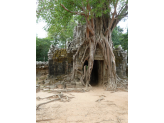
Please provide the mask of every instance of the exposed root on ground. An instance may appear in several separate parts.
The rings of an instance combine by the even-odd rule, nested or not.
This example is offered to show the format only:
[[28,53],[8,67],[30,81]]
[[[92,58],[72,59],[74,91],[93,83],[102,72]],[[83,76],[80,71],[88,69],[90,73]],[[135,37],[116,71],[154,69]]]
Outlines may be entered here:
[[[90,87],[86,88],[74,88],[60,89],[55,89],[50,91],[53,92],[59,92],[59,94],[57,94],[43,98],[38,97],[35,99],[39,100],[46,99],[53,99],[53,100],[48,101],[43,103],[41,103],[36,106],[36,110],[38,110],[38,108],[42,105],[52,102],[60,100],[62,102],[69,102],[71,98],[75,98],[74,97],[70,97],[66,95],[65,95],[61,92],[87,92],[92,88]],[[56,98],[54,99],[52,98]]]
[[44,119],[40,120],[36,120],[36,122],[47,121],[54,120],[56,119]]
[[52,102],[59,100],[62,102],[69,102],[71,98],[75,98],[73,97],[68,97],[68,96],[61,93],[59,94],[53,95],[48,97],[42,98],[38,97],[36,98],[37,100],[46,99],[55,98],[55,99],[42,103],[41,103],[36,106],[36,110],[42,105]]

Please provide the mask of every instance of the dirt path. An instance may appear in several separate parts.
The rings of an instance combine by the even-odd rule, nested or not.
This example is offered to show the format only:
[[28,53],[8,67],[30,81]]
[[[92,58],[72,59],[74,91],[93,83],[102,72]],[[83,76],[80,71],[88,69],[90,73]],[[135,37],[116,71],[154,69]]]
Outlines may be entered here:
[[[103,87],[93,87],[91,91],[83,93],[77,93],[73,92],[69,93],[63,93],[66,95],[70,96],[74,95],[75,98],[71,99],[71,101],[69,102],[61,102],[59,101],[53,102],[40,106],[40,109],[36,111],[36,120],[44,120],[46,121],[41,121],[37,123],[128,123],[128,92],[119,91],[117,92],[112,93],[109,91],[103,91],[105,90],[101,88]],[[53,95],[52,93],[43,92],[39,92],[35,95],[42,98]],[[99,99],[100,99],[99,95],[105,95],[104,100],[97,102],[95,101]],[[36,99],[36,104],[39,104],[43,102],[47,102],[46,98],[45,100],[37,101]],[[45,120],[47,119],[52,119],[50,120]]]

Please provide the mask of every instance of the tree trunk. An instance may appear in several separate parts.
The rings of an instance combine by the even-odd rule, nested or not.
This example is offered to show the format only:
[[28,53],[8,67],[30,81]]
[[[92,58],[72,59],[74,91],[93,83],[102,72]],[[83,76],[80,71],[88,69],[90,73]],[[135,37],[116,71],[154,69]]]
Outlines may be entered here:
[[[82,45],[79,48],[74,56],[73,61],[73,74],[72,79],[74,79],[75,75],[75,71],[77,71],[76,62],[76,60],[74,59],[78,58],[79,53],[80,49],[84,44],[84,42],[88,45],[89,51],[89,56],[85,58],[81,57],[83,58],[79,61],[82,61],[82,65],[84,65],[84,63],[87,59],[88,63],[88,68],[85,74],[83,73],[81,73],[81,81],[84,85],[84,82],[87,88],[89,86],[90,78],[92,71],[94,62],[94,58],[96,49],[96,47],[99,43],[100,48],[101,46],[103,56],[104,58],[104,62],[106,67],[105,69],[107,73],[108,79],[107,86],[107,90],[110,89],[115,90],[117,86],[116,76],[116,72],[115,57],[113,51],[113,44],[111,38],[111,34],[114,27],[114,26],[110,29],[106,35],[105,34],[105,33],[108,28],[110,24],[111,20],[109,20],[109,17],[103,16],[101,17],[96,17],[88,22],[87,21],[86,28],[86,36],[84,40]],[[86,54],[86,52],[84,52],[84,57]]]
[[[79,38],[83,40],[83,43],[82,43],[73,57],[73,70],[72,79],[74,79],[77,72],[81,75],[80,79],[81,83],[86,85],[87,87],[89,84],[90,78],[93,67],[94,62],[94,58],[97,44],[101,47],[104,59],[105,67],[105,69],[107,73],[108,78],[107,85],[107,89],[116,89],[117,87],[116,67],[115,62],[115,57],[113,51],[113,44],[111,38],[111,34],[113,30],[120,20],[128,14],[127,10],[128,6],[127,2],[123,5],[119,11],[118,13],[116,9],[117,8],[118,0],[117,0],[115,1],[104,2],[104,4],[102,8],[102,11],[109,10],[110,8],[110,13],[104,14],[103,13],[101,17],[95,17],[95,14],[91,11],[94,6],[95,5],[90,5],[88,0],[86,5],[85,7],[82,1],[83,6],[79,8],[83,11],[82,12],[78,11],[77,12],[68,10],[63,4],[60,4],[65,10],[73,14],[78,15],[85,17],[86,23],[86,27],[85,38],[81,37]],[[84,52],[83,56],[80,61],[82,62],[78,64],[77,60],[79,57],[79,52],[81,48],[84,45],[88,45],[87,48],[89,48],[89,52],[88,52]],[[83,70],[79,71],[76,65],[79,64],[83,66],[86,59],[88,62],[88,68],[84,75]],[[114,11],[112,12],[110,7],[109,6],[109,5],[114,2]],[[89,55],[84,55],[87,53]]]

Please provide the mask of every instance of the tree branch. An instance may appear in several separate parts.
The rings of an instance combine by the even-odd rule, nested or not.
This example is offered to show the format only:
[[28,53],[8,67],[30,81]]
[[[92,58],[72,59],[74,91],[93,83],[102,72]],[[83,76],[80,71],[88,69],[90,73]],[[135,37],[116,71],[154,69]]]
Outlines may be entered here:
[[123,10],[121,11],[123,12],[119,12],[119,15],[117,15],[114,22],[113,22],[111,30],[113,31],[113,30],[121,19],[128,15],[128,12],[126,12],[128,9],[128,5],[126,4]]
[[[84,12],[85,11],[84,8],[72,1],[69,3],[77,6]],[[83,1],[82,0],[82,2],[83,2]],[[83,4],[82,3],[82,5],[83,5]]]
[[74,14],[86,16],[85,13],[81,12],[73,12],[67,9],[64,5],[60,4],[65,10],[69,12]]
[[[127,9],[128,11],[128,5],[126,4],[124,8],[120,10],[118,15],[115,17],[118,18],[121,16],[123,16],[121,19],[128,14]],[[122,11],[121,12],[121,10],[122,10]]]
[[108,34],[109,30],[111,30],[112,25],[114,20],[115,20],[115,17],[113,16],[117,15],[116,9],[118,2],[118,0],[116,0],[116,4],[114,6],[114,12],[112,14],[112,19],[109,26],[106,30],[104,34],[106,36]]
[[[104,34],[106,36],[111,28],[114,20],[114,15],[115,13],[112,14],[112,19],[109,26],[106,30]],[[115,12],[116,12],[116,11],[115,10]]]
[[123,5],[125,6],[122,6],[118,14],[120,14],[120,13],[122,10],[127,4]]
[[120,19],[118,18],[123,17],[121,19],[126,16],[127,16],[128,12],[126,13],[121,15],[117,15],[115,19]]
[[117,3],[118,5],[118,0],[117,0],[115,5],[114,8],[115,6],[115,10],[116,12]]
[[93,28],[89,25],[87,25],[88,30],[90,31],[92,35],[94,35],[94,31]]
[[93,16],[94,16],[92,12],[91,11],[91,7],[88,3],[88,10],[90,11],[91,17],[91,25],[93,31],[94,29],[94,23]]

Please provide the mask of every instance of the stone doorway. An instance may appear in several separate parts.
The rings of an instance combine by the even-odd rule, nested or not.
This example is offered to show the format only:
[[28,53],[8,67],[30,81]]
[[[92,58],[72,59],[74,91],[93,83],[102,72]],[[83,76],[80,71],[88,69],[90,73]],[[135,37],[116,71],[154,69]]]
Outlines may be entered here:
[[93,86],[99,86],[101,84],[102,76],[102,62],[103,64],[102,60],[94,60],[94,63],[91,75],[90,81],[90,85]]
[[[101,85],[102,81],[103,76],[102,78],[103,72],[103,60],[94,60],[93,68],[92,71],[89,84],[92,86],[97,86]],[[88,68],[88,61],[85,61],[84,65],[83,65],[83,68],[85,67],[84,66],[87,66],[86,67],[86,71]],[[84,70],[85,69],[83,69],[83,74],[84,72]]]
[[98,61],[96,60],[94,60],[94,63],[91,75],[90,81],[90,85],[93,86],[99,85],[98,84],[98,69],[99,65],[98,67]]

